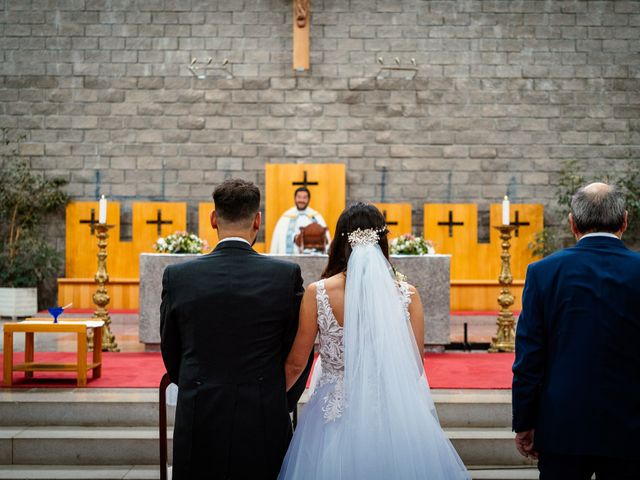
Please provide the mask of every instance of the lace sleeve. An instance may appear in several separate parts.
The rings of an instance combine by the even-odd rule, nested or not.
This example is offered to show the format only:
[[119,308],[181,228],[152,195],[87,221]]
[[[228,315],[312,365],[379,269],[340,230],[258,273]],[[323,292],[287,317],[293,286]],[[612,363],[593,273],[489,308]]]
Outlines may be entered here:
[[407,321],[411,320],[410,319],[409,306],[411,303],[411,295],[413,295],[413,292],[411,292],[410,287],[408,283],[403,281],[399,281],[398,285],[401,295]]

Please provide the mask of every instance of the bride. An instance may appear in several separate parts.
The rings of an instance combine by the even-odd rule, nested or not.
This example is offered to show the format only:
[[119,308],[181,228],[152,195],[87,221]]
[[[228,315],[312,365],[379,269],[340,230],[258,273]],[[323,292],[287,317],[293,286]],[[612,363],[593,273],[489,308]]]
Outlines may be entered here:
[[278,479],[335,479],[339,480],[380,479],[470,479],[467,471],[439,424],[423,368],[423,315],[421,301],[414,287],[396,280],[389,262],[386,224],[383,215],[372,205],[358,203],[344,210],[338,221],[323,279],[309,286],[302,301],[299,330],[285,365],[287,388],[291,387],[304,369],[318,331],[322,369],[317,387],[304,411],[280,471]]

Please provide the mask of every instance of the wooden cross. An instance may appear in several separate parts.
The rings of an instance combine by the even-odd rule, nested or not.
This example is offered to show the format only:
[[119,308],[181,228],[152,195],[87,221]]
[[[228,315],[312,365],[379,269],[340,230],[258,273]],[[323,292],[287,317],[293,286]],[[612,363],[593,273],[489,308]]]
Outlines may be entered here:
[[517,209],[515,212],[515,221],[510,223],[512,225],[516,227],[515,232],[515,237],[519,237],[519,227],[522,226],[529,226],[531,222],[520,222],[519,217],[519,212]]
[[316,186],[320,184],[317,182],[312,181],[308,181],[308,173],[305,169],[303,176],[303,181],[293,182],[292,183],[293,186],[303,186],[306,188],[309,186]]
[[453,213],[450,209],[448,216],[448,221],[446,222],[438,222],[439,227],[440,226],[448,226],[449,232],[449,237],[453,237],[453,227],[456,226],[460,226],[464,225],[464,222],[454,222],[453,219]]
[[91,235],[94,235],[95,230],[95,226],[98,222],[99,223],[95,217],[95,209],[91,208],[91,217],[90,219],[82,220],[79,221],[80,224],[88,224],[90,225]]
[[310,66],[309,43],[310,45],[310,0],[293,0],[293,67],[294,71],[302,71],[309,70]]
[[163,220],[162,217],[162,213],[160,209],[157,210],[157,215],[156,220],[147,220],[146,223],[149,224],[155,224],[157,227],[157,235],[160,236],[161,234],[162,225],[165,224],[171,224],[174,222],[171,220]]
[[383,210],[383,214],[384,218],[386,224],[390,226],[397,226],[398,224],[398,222],[394,221],[388,221],[387,218],[387,211],[385,210]]

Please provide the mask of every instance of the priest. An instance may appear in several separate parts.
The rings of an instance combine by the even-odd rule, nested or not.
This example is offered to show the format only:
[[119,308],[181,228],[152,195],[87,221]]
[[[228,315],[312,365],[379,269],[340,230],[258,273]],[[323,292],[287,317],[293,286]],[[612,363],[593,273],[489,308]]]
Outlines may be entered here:
[[[299,233],[301,228],[305,227],[312,223],[317,223],[323,227],[327,226],[325,221],[321,214],[309,207],[311,195],[309,189],[303,186],[295,190],[294,198],[295,206],[286,211],[279,219],[274,230],[271,243],[270,253],[275,254],[297,254],[302,253],[295,241],[296,237]],[[327,246],[330,242],[330,237],[327,229]]]

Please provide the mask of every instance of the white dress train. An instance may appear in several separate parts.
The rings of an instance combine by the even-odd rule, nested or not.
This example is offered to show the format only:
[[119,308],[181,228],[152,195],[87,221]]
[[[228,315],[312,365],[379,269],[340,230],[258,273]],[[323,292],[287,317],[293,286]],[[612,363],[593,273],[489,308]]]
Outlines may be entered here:
[[[378,252],[360,252],[360,263],[356,257],[354,267],[364,267],[363,272],[353,272],[353,280],[365,282],[382,273],[363,264],[370,264],[371,256],[389,277],[386,287],[387,295],[392,288],[397,302],[385,300],[385,295],[349,284],[352,269],[351,260],[345,293],[345,329],[339,325],[331,308],[323,280],[317,283],[317,312],[322,370],[317,386],[303,412],[284,461],[278,478],[306,480],[321,479],[341,480],[402,479],[470,479],[458,455],[440,427],[420,358],[418,366],[413,355],[418,353],[414,343],[412,352],[406,341],[414,342],[409,322],[408,306],[411,301],[408,286],[392,280],[385,258]],[[373,325],[376,320],[358,326],[357,317],[379,317],[379,327],[384,327],[385,303],[393,303],[396,325],[386,329],[390,333],[387,344]],[[347,356],[353,367],[345,376],[345,346],[353,348],[356,355]],[[384,352],[361,354],[372,349],[390,347],[389,342],[399,343]],[[350,326],[358,328],[351,333],[352,342],[344,342]],[[388,358],[388,354],[406,359],[400,363]],[[402,368],[408,371],[394,372],[393,368]],[[353,294],[359,295],[358,301],[353,301]],[[395,351],[406,348],[405,354]]]

